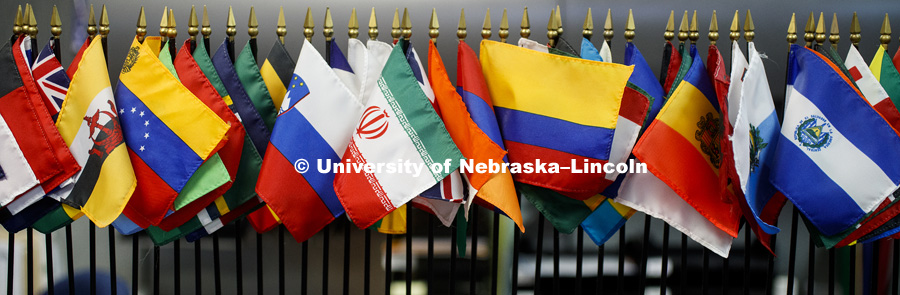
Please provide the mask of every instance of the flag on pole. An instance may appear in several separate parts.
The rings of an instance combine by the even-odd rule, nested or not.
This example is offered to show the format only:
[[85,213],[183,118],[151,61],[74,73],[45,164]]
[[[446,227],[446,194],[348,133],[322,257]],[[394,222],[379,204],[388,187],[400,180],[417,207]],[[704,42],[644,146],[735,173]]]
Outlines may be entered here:
[[135,38],[119,78],[119,83],[116,89],[116,101],[126,143],[130,143],[129,153],[138,181],[138,186],[125,211],[126,216],[141,227],[158,224],[173,205],[176,197],[186,186],[190,178],[204,162],[224,145],[223,138],[230,127],[177,80],[158,58],[159,38],[149,37],[142,43]]
[[66,70],[66,74],[69,76],[70,80],[74,75],[78,68],[81,59],[87,47],[91,44],[92,40],[91,38],[86,38],[82,46],[78,51],[71,61],[69,66]]
[[52,47],[52,40],[41,50],[32,68],[32,74],[39,88],[44,104],[54,121],[57,119],[58,114],[66,95],[70,80],[55,54]]
[[[784,121],[775,151],[774,164],[770,178],[775,187],[785,194],[818,230],[825,235],[834,235],[854,225],[896,189],[900,180],[900,169],[893,164],[900,160],[900,138],[890,126],[868,103],[839,68],[826,57],[810,49],[792,45],[788,66],[788,87]],[[818,179],[817,185],[809,186],[809,179]]]
[[273,102],[272,97],[262,76],[255,57],[252,52],[249,40],[234,62],[235,71],[243,87],[255,108],[265,124],[268,131],[270,134],[275,121],[276,108]]
[[[245,90],[237,73],[237,70],[232,62],[227,46],[228,40],[226,39],[212,57],[213,64],[218,76],[228,93],[231,104],[238,114],[247,133],[260,156],[264,155],[269,138],[271,133],[266,125],[265,121],[257,110],[249,93]],[[204,71],[207,76],[213,75],[211,73]]]
[[459,161],[464,158],[456,147],[413,73],[403,50],[410,45],[401,40],[393,50],[378,81],[380,92],[373,92],[353,133],[348,147],[342,159],[356,165],[369,165],[404,160],[421,167],[441,166],[441,169],[426,169],[419,175],[401,168],[398,174],[385,171],[365,171],[355,170],[338,172],[334,180],[335,191],[350,218],[360,228],[367,228],[396,208],[406,203],[422,192],[439,182],[459,167]]
[[[877,112],[883,116],[894,129],[900,131],[900,113],[891,98],[889,94],[879,81],[879,78],[875,76],[855,46],[851,46],[844,62],[850,75],[850,77],[859,88],[867,101]],[[889,60],[884,58],[886,54],[881,48],[872,63],[872,68],[878,70],[879,74],[884,73],[885,80],[890,81],[893,75],[898,70],[891,71],[890,67],[893,67]],[[900,83],[900,75],[897,75],[895,82]],[[885,64],[889,65],[889,68],[884,68]],[[900,90],[900,84],[898,84],[898,90]],[[898,91],[897,95],[900,95],[900,91]]]
[[[296,240],[301,242],[306,240],[343,213],[344,209],[336,197],[334,184],[335,172],[331,165],[341,162],[340,157],[346,149],[363,107],[338,77],[335,72],[308,41],[304,41],[291,84],[281,107],[269,145],[273,151],[265,156],[256,189],[257,193],[273,210]],[[318,165],[319,160],[327,168],[328,172],[319,172]],[[341,51],[332,51],[331,56],[338,55]]]
[[667,98],[671,92],[672,87],[680,69],[682,64],[684,63],[680,51],[675,49],[673,44],[669,41],[666,41],[664,52],[664,61],[662,71],[662,77],[661,82]]

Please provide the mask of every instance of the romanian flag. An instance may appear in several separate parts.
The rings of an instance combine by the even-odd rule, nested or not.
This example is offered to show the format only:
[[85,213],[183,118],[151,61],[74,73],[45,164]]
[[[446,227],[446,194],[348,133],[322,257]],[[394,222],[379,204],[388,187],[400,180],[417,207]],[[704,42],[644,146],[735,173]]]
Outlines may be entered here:
[[481,65],[493,104],[510,163],[524,166],[534,165],[534,171],[523,171],[512,176],[516,181],[552,189],[567,196],[578,199],[591,198],[602,190],[605,178],[604,173],[573,173],[569,170],[553,170],[554,165],[568,167],[572,165],[601,165],[608,162],[620,106],[626,84],[633,67],[585,60],[549,54],[492,41],[482,41],[481,46]]
[[634,154],[655,175],[675,191],[678,195],[719,228],[733,237],[737,235],[741,211],[733,206],[732,197],[724,192],[719,176],[719,170],[723,163],[721,143],[723,132],[722,116],[716,93],[701,59],[695,47],[691,46],[692,65],[676,88],[654,121],[648,128],[635,147]]
[[158,224],[172,207],[175,199],[201,165],[224,145],[223,139],[229,128],[228,124],[220,118],[187,89],[165,66],[158,58],[159,48],[157,38],[149,37],[142,43],[135,38],[120,75],[116,93],[116,102],[126,141],[129,145],[129,153],[139,184],[125,211],[126,217],[141,227]]

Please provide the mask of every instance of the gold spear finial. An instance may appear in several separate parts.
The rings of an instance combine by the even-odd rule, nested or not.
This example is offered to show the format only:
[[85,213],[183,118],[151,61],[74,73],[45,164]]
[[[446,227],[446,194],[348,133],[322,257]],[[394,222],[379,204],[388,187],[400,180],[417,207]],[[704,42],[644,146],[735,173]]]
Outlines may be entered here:
[[228,40],[231,42],[235,41],[234,40],[234,36],[236,35],[236,23],[232,8],[233,7],[229,6],[227,19],[226,26],[226,35],[228,36]]
[[328,8],[327,6],[326,9],[323,27],[323,36],[325,37],[326,41],[326,42],[334,40],[333,39],[334,30],[333,27],[333,21],[329,6]]
[[688,12],[686,9],[681,20],[679,31],[677,36],[678,36],[679,41],[683,43],[684,42],[688,40],[689,34],[689,29]]
[[555,47],[556,43],[556,39],[558,36],[558,30],[557,23],[555,17],[555,10],[551,10],[550,16],[548,21],[547,30],[547,34],[549,47]]
[[439,24],[438,19],[436,15],[436,10],[437,9],[433,8],[429,25],[429,36],[432,42],[436,43],[437,38],[439,35]]
[[483,29],[482,27],[481,35],[483,39],[490,39],[490,38],[492,34],[491,27],[490,10],[488,7],[483,24]]
[[671,41],[675,36],[674,15],[674,10],[670,10],[670,15],[668,19],[664,35],[664,37],[667,41]]
[[815,22],[814,13],[810,11],[810,14],[804,30],[804,39],[806,43],[806,47],[811,47],[812,43],[815,39],[815,34],[814,36],[815,28]]
[[26,34],[27,36],[30,27],[29,22],[30,12],[30,4],[26,3],[26,4],[22,18],[21,26],[20,26],[22,34]]
[[522,22],[521,20],[520,29],[520,34],[521,38],[526,38],[530,37],[531,32],[530,29],[530,22],[528,13],[528,9],[526,6],[523,11]]
[[377,23],[375,8],[373,7],[370,15],[368,35],[370,38],[370,40],[375,40],[377,37],[379,33]]
[[19,35],[22,34],[22,27],[24,22],[23,19],[23,15],[22,6],[18,4],[18,7],[15,19],[13,30],[15,35]]
[[62,27],[62,25],[56,5],[54,5],[52,11],[51,19],[50,23],[51,29],[51,35],[52,33],[54,39],[59,39],[59,37],[62,31],[61,25]]
[[409,40],[411,36],[412,32],[412,24],[407,8],[404,8],[402,23],[402,33],[404,40]]
[[818,44],[822,44],[825,42],[826,38],[824,22],[824,13],[820,11],[820,15],[817,24],[815,32],[815,40]]
[[744,28],[743,27],[744,33],[744,37],[747,42],[752,42],[755,36],[755,29],[750,10],[747,10],[747,13],[745,17]]
[[710,21],[710,25],[708,34],[708,38],[710,42],[710,45],[716,45],[716,43],[719,37],[718,30],[718,23],[717,19],[716,10],[713,10],[712,16]]
[[206,5],[204,5],[203,8],[201,27],[200,31],[201,33],[204,37],[204,39],[208,39],[212,32],[209,19],[208,16]]
[[[32,6],[28,5],[28,23],[29,27],[27,32],[30,36],[32,38],[36,38],[38,31],[37,23],[34,11]],[[108,30],[108,24],[107,26],[107,32]]]
[[395,11],[392,23],[391,35],[395,43],[398,41],[402,34],[400,23],[399,9],[395,7]]
[[833,14],[833,15],[829,39],[829,41],[834,49],[836,50],[837,48],[838,43],[840,39],[838,22],[836,13]]
[[[87,32],[90,38],[93,39],[93,38],[97,33],[97,29],[95,19],[95,15],[92,3],[89,9],[89,15],[88,19]],[[27,3],[26,6],[28,6]]]
[[854,12],[851,23],[850,34],[849,38],[853,46],[857,46],[861,39],[861,30],[856,12]]
[[199,23],[196,12],[195,6],[192,5],[189,17],[189,21],[188,26],[189,24],[188,32],[190,40],[195,41],[196,41],[196,37],[199,32]]
[[167,33],[168,37],[172,39],[173,39],[178,36],[177,35],[177,24],[175,20],[174,11],[173,9],[170,9],[168,14],[169,20],[168,19],[169,27]]
[[698,11],[694,10],[690,27],[689,34],[689,39],[691,40],[691,44],[696,44],[697,40],[699,40],[699,30],[697,18],[697,12]]
[[740,11],[736,10],[730,27],[730,32],[729,37],[731,40],[733,42],[737,41],[740,37],[739,16],[739,12]]
[[169,25],[168,21],[169,19],[168,15],[169,11],[167,7],[168,6],[164,6],[164,11],[161,18],[159,31],[159,35],[165,39],[168,35],[168,29]]
[[500,38],[500,42],[506,43],[504,42],[506,42],[509,35],[509,25],[507,13],[507,9],[506,11],[505,7],[502,14],[500,26],[498,31],[498,35]]
[[[101,14],[99,22],[98,32],[103,38],[107,38],[109,34],[110,29],[109,24],[109,18],[106,6],[105,7],[105,3],[101,8]],[[35,25],[31,25],[35,29],[37,29]],[[32,19],[34,15],[32,12]]]
[[352,39],[354,39],[358,37],[359,33],[359,25],[358,20],[357,13],[355,8],[352,8],[350,18],[348,22],[348,37]]
[[279,13],[277,21],[276,34],[278,36],[278,40],[283,44],[284,44],[285,37],[287,33],[286,24],[284,15],[284,11],[283,7],[280,7]]
[[304,23],[304,29],[303,33],[306,39],[311,42],[311,39],[314,35],[314,23],[313,18],[310,7],[308,7]]
[[797,34],[795,21],[796,17],[796,13],[792,13],[792,15],[787,31],[787,35],[786,39],[789,44],[794,44],[798,38]]
[[147,29],[146,28],[147,26],[145,14],[143,5],[141,7],[137,23],[136,34],[139,42],[143,42],[147,33]]
[[259,33],[257,17],[256,18],[255,8],[251,5],[250,12],[248,23],[248,35],[249,35],[251,39],[253,39],[257,38],[258,33]]
[[557,39],[563,35],[564,29],[563,31],[561,12],[559,5],[557,5],[555,12],[555,24],[557,31],[557,35],[556,37]]
[[466,26],[466,22],[465,18],[464,7],[461,11],[458,25],[457,36],[460,42],[464,42],[465,39],[467,35]]
[[880,41],[882,46],[886,48],[889,43],[890,43],[891,37],[890,38],[891,33],[891,29],[888,15],[886,12],[885,15],[881,28],[880,33],[881,34],[879,40]]
[[626,40],[628,43],[632,42],[636,34],[635,33],[635,24],[632,9],[629,9],[629,12],[627,17],[625,31],[624,36]]
[[593,28],[592,11],[589,7],[584,21],[582,34],[584,38],[590,40],[593,34]]
[[610,42],[611,40],[614,36],[613,24],[611,12],[611,9],[608,9],[605,22],[604,25],[604,31],[603,35],[606,42]]

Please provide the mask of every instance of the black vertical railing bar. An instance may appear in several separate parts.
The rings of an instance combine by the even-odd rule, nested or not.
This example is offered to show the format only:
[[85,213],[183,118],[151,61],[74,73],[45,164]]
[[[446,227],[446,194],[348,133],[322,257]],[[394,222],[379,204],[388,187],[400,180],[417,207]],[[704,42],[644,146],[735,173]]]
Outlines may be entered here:
[[364,295],[370,295],[371,264],[371,229],[365,229],[364,254],[364,268],[363,289]]
[[279,255],[278,264],[279,269],[278,276],[278,295],[285,295],[285,242],[284,238],[285,228],[282,226],[278,226],[278,251]]
[[[766,295],[771,295],[773,291],[773,282],[772,278],[774,274],[774,263],[775,255],[768,255],[768,263],[766,273]],[[776,249],[776,243],[777,235],[771,235],[770,245],[771,249]],[[772,225],[777,227],[777,221]]]
[[625,294],[624,271],[624,266],[625,260],[624,251],[626,239],[625,233],[626,231],[626,227],[623,223],[623,226],[619,229],[618,233],[619,237],[618,254],[618,262],[617,283],[616,288],[619,295]]
[[[511,295],[518,295],[518,286],[519,256],[519,249],[521,233],[518,228],[514,228],[513,233],[513,251],[511,273]],[[517,195],[517,204],[521,204],[521,197]]]
[[797,228],[799,215],[797,209],[793,208],[792,212],[792,216],[791,231],[790,240],[788,268],[787,289],[787,294],[792,294],[794,284],[795,266],[796,257],[797,235]]
[[600,245],[598,248],[597,271],[597,274],[595,284],[595,293],[599,295],[603,293],[604,269],[605,249],[605,245]]
[[850,267],[848,272],[850,275],[848,285],[849,294],[854,294],[856,289],[856,275],[855,277],[856,269],[856,258],[857,244],[849,247],[850,258],[849,267]]
[[194,250],[194,260],[195,276],[194,280],[195,288],[195,294],[202,294],[203,287],[202,284],[202,266],[201,253],[202,255],[201,240],[203,239],[199,239],[193,242]]
[[729,269],[729,261],[727,257],[723,257],[722,260],[721,286],[721,293],[723,294],[727,294],[730,286],[728,285],[729,281],[728,279],[730,274]]
[[89,228],[89,273],[90,275],[89,284],[90,294],[97,294],[96,266],[96,231],[95,227],[93,223],[89,221],[87,224]]
[[[132,237],[132,294],[138,294],[139,286],[139,238],[137,234],[133,234]],[[71,243],[71,241],[68,242]]]
[[808,244],[808,271],[807,290],[808,294],[815,294],[814,290],[815,280],[815,252],[816,250],[814,241],[810,237]]
[[456,269],[456,265],[458,253],[457,242],[458,242],[457,233],[457,227],[460,219],[456,219],[450,229],[450,234],[451,238],[450,245],[450,254],[449,273],[448,294],[455,294]]
[[685,292],[686,288],[687,276],[687,250],[688,252],[687,245],[687,235],[682,233],[681,238],[680,258],[681,262],[680,267],[681,267],[680,272],[680,288],[681,292]]
[[[263,264],[262,259],[263,261],[262,248],[263,245],[262,240],[262,235],[258,231],[255,235],[256,239],[256,276],[257,294],[264,294],[263,281],[263,272],[264,274]],[[284,258],[280,256],[280,258]]]
[[389,234],[386,234],[385,251],[385,287],[384,285],[385,290],[384,294],[391,294],[392,268],[392,255],[393,235]]
[[828,260],[829,264],[828,277],[828,295],[835,295],[835,273],[834,269],[835,265],[835,254],[836,250],[833,248],[828,250]]
[[213,232],[213,254],[214,274],[215,294],[222,294],[221,270],[220,247],[219,243],[220,241],[218,232]]
[[46,264],[47,290],[47,295],[54,295],[54,280],[53,273],[54,275],[53,262],[53,257],[52,234],[48,232],[45,236],[45,245],[47,263]]
[[174,294],[180,294],[181,285],[180,284],[181,254],[180,256],[181,249],[180,240],[175,240],[173,243],[173,276],[174,290]]
[[554,294],[560,294],[560,244],[559,246],[560,235],[559,231],[554,227],[553,234],[553,286]]
[[710,252],[707,248],[703,248],[703,252],[702,275],[701,294],[705,295],[709,294],[709,266]]
[[429,215],[427,224],[428,228],[427,260],[426,271],[427,281],[427,285],[430,289],[434,282],[433,278],[434,266],[434,216]]
[[350,290],[350,258],[351,236],[351,227],[353,226],[352,222],[346,221],[344,229],[344,239],[343,276],[343,294],[348,295]]
[[541,282],[541,270],[543,251],[544,222],[544,216],[541,214],[539,214],[538,219],[538,226],[537,241],[535,257],[534,289],[535,294],[541,294],[540,288]]
[[116,250],[115,235],[114,228],[108,225],[107,229],[108,235],[109,257],[110,287],[110,291],[111,295],[117,295],[117,283]]
[[651,223],[651,219],[650,215],[645,215],[644,226],[644,231],[641,244],[642,244],[639,273],[639,280],[638,289],[641,293],[646,287],[646,279],[647,271],[646,273],[649,245],[650,229]]
[[900,240],[894,240],[893,255],[892,289],[894,294],[900,293]]
[[879,273],[880,255],[880,247],[881,241],[876,241],[872,243],[871,267],[870,278],[871,283],[871,287],[870,294],[878,294],[878,279],[880,272]]
[[241,225],[240,219],[234,221],[235,256],[236,270],[236,292],[238,295],[243,294],[243,265],[242,261],[243,259],[242,250]]
[[[68,290],[75,290],[75,281],[74,262],[73,239],[71,223],[65,226],[66,247],[67,257],[67,264],[68,286]],[[136,260],[137,255],[135,255]],[[135,287],[137,284],[135,282]]]
[[492,220],[492,239],[491,246],[492,244],[491,259],[491,294],[496,295],[498,291],[498,276],[499,264],[498,266],[499,258],[499,246],[500,216],[498,212],[494,212]]
[[471,241],[470,262],[469,285],[469,294],[476,294],[477,280],[478,239],[478,228],[479,220],[477,207],[471,209],[470,215],[471,221],[469,229],[471,233]]
[[743,288],[743,295],[749,295],[750,291],[750,287],[751,271],[750,265],[751,243],[752,243],[750,227],[749,224],[745,224],[745,231],[744,256],[743,254],[744,262],[744,266],[743,273],[744,271]]
[[33,229],[26,229],[26,247],[25,251],[26,255],[26,286],[27,294],[34,294],[34,272],[33,241]]
[[[330,225],[326,225],[323,230],[323,246],[322,257],[323,261],[322,266],[322,294],[328,294],[329,264],[328,262],[329,258],[330,246]],[[326,52],[330,52],[327,49]]]
[[[14,295],[14,269],[15,263],[8,263],[7,268],[7,295]],[[15,235],[11,232],[9,232],[8,243],[8,256],[12,262],[16,254],[15,253]],[[70,290],[74,290],[74,288],[70,288]],[[74,283],[74,281],[71,282]]]
[[[154,260],[153,263],[153,282],[152,291],[154,295],[160,294],[160,254],[160,250],[159,246],[154,246],[153,251]],[[95,292],[91,294],[96,294]]]
[[301,268],[301,294],[307,294],[309,289],[308,286],[308,251],[309,245],[308,247],[309,240],[302,242],[301,249],[301,261],[302,259]]
[[584,231],[580,226],[577,230],[576,243],[576,265],[575,278],[576,276],[575,285],[575,294],[581,294],[582,285],[583,267],[583,247]]
[[667,291],[667,284],[666,284],[668,276],[669,245],[670,226],[666,223],[663,223],[663,239],[661,259],[662,260],[660,272],[660,295],[665,295]]
[[405,275],[405,295],[411,295],[412,271],[412,234],[411,230],[412,210],[407,210],[407,231],[405,235]]

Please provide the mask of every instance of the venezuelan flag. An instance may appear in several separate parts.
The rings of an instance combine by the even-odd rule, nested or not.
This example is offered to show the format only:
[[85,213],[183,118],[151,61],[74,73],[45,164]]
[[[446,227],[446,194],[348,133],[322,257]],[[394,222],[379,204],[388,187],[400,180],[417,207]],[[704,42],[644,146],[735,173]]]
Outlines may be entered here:
[[[568,167],[573,162],[580,164],[603,164],[608,162],[620,106],[625,87],[634,67],[548,54],[507,44],[486,40],[481,43],[481,65],[493,104],[510,163],[531,164],[538,162],[553,163]],[[572,198],[581,199],[590,198],[601,191],[604,180],[604,173],[573,173],[569,170],[560,170],[558,174],[536,169],[533,173],[516,173],[513,177],[516,181],[552,189]]]
[[721,143],[724,128],[717,96],[702,60],[698,54],[696,47],[692,45],[690,50],[691,56],[691,65],[656,118],[636,145],[633,153],[653,174],[657,176],[700,213],[719,228],[732,236],[736,236],[738,231],[740,210],[731,205],[730,197],[723,194],[719,177],[719,168],[723,162]]

